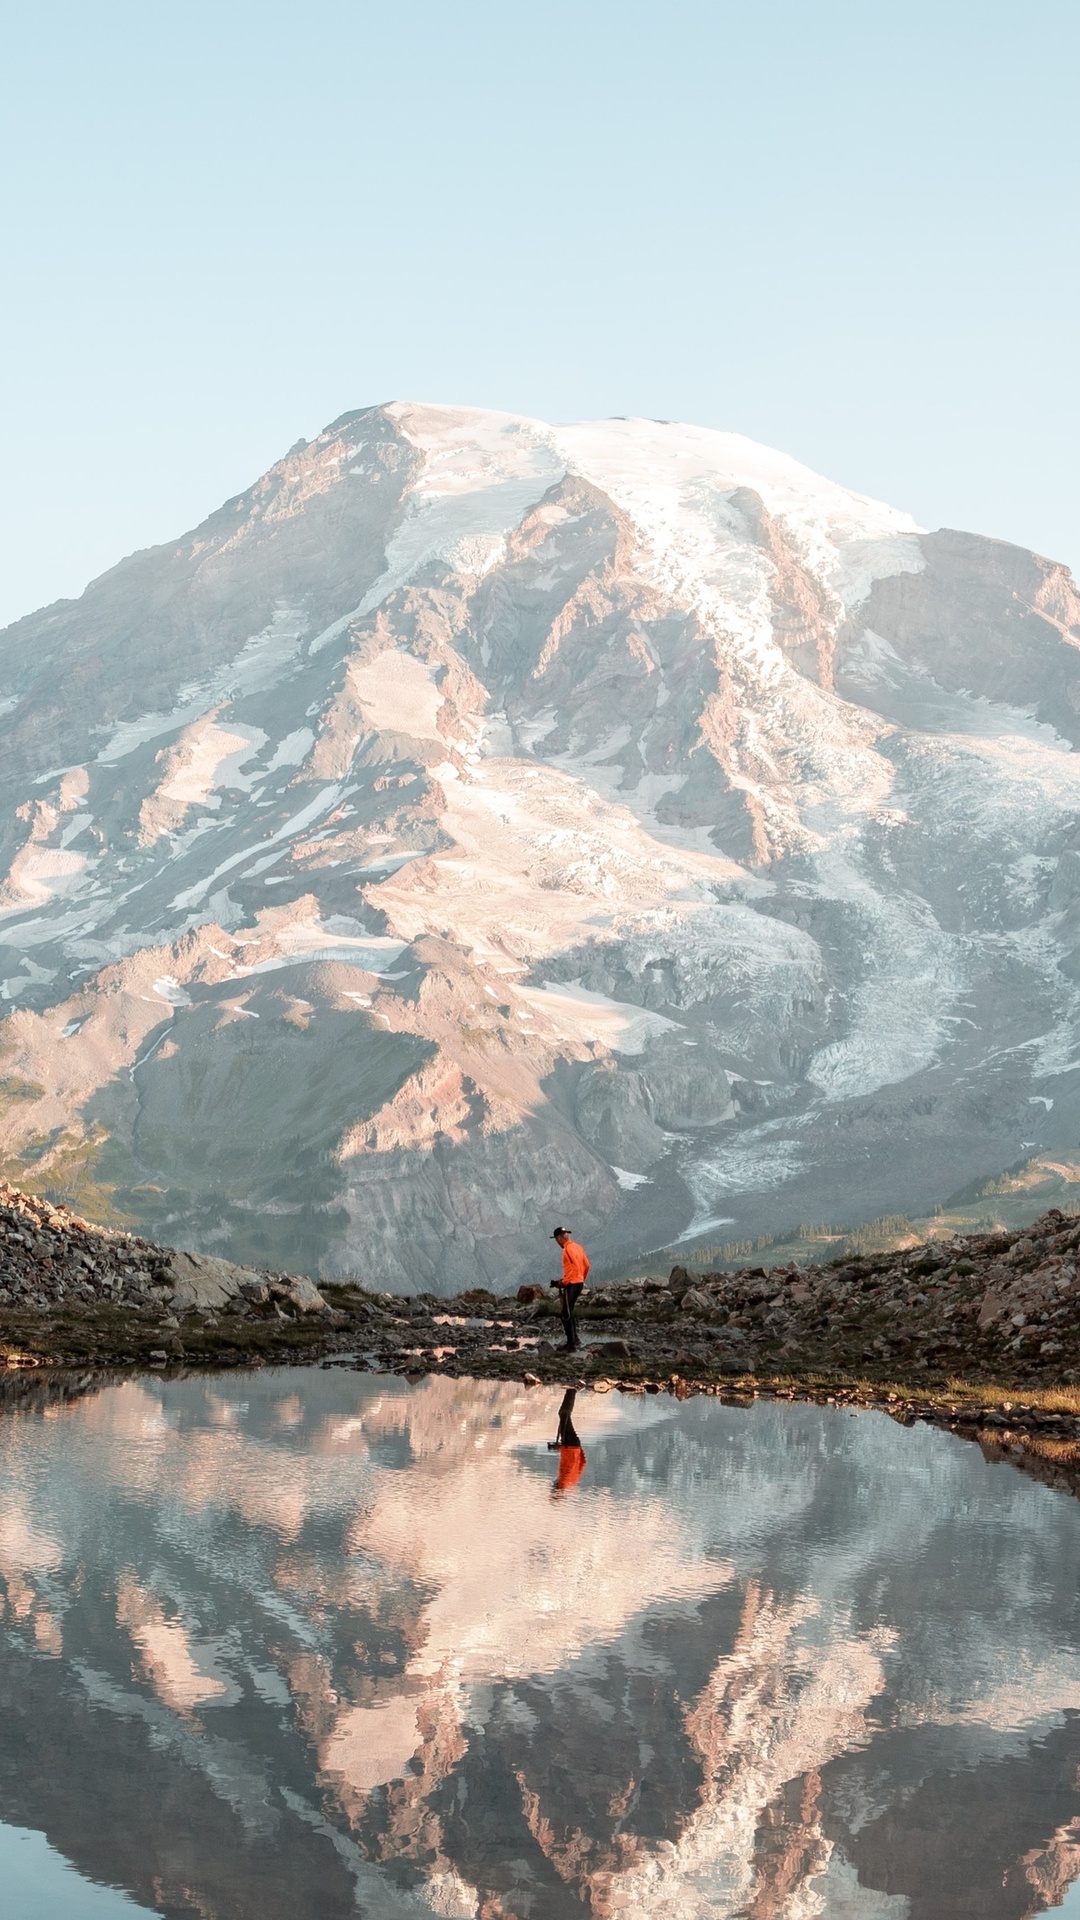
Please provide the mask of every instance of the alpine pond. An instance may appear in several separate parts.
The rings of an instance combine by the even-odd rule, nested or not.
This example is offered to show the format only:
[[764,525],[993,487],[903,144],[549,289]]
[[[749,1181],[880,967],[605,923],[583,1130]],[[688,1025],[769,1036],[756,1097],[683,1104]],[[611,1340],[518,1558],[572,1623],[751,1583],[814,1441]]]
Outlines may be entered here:
[[36,1920],[113,1920],[135,1908],[183,1920],[332,1920],[354,1914],[561,1920],[563,1916],[846,1916],[856,1920],[1018,1920],[1066,1902],[1080,1869],[1080,1507],[949,1435],[845,1409],[578,1392],[432,1377],[416,1383],[331,1369],[121,1381],[64,1401],[43,1386],[37,1403],[0,1419],[0,1855]]

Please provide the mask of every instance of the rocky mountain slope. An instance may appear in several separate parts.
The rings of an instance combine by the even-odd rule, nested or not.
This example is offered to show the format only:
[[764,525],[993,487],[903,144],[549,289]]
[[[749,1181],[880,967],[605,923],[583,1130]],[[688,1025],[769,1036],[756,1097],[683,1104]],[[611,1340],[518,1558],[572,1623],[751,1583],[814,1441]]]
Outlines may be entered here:
[[508,1286],[537,1273],[554,1217],[569,1217],[601,1263],[815,1218],[855,1220],[928,1203],[1032,1150],[1076,1144],[1080,957],[1080,599],[1066,570],[1018,548],[915,524],[737,436],[638,420],[559,428],[500,414],[396,404],[345,416],[180,542],[129,558],[86,591],[0,634],[1,1131],[8,1175],[141,1231],[255,1265],[365,1278],[404,1291]]

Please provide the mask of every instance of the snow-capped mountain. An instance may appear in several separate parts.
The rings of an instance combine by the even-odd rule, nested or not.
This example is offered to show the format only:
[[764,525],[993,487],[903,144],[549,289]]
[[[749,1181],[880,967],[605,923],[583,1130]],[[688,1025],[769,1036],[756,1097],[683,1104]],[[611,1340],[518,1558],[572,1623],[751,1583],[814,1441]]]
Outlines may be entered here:
[[188,1244],[405,1289],[512,1283],[543,1266],[550,1225],[567,1217],[603,1261],[658,1247],[925,1205],[1031,1149],[1076,1143],[1080,1027],[1080,598],[1066,570],[1017,547],[916,524],[738,436],[633,419],[563,427],[476,410],[394,404],[344,416],[180,541],[129,558],[86,590],[0,634],[4,1171]]

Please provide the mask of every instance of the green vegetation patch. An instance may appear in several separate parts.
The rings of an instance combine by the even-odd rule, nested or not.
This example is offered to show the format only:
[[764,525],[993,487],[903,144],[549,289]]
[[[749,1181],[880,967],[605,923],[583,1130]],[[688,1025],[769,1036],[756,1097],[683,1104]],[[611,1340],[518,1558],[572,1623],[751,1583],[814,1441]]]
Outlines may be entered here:
[[0,1106],[5,1103],[34,1102],[45,1097],[45,1089],[38,1083],[15,1076],[0,1078]]

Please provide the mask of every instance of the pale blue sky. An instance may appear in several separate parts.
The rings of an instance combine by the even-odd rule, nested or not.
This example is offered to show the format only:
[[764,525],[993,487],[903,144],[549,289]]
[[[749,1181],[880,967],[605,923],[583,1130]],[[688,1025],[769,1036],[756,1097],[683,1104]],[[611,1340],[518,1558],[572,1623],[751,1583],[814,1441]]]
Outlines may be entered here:
[[257,0],[4,0],[0,8],[0,352],[0,622],[67,593],[130,550],[180,533],[341,411],[396,396],[502,407],[556,419],[635,413],[730,428],[783,448],[844,483],[912,510],[925,524],[970,526],[1079,563],[1078,0],[712,0]]

